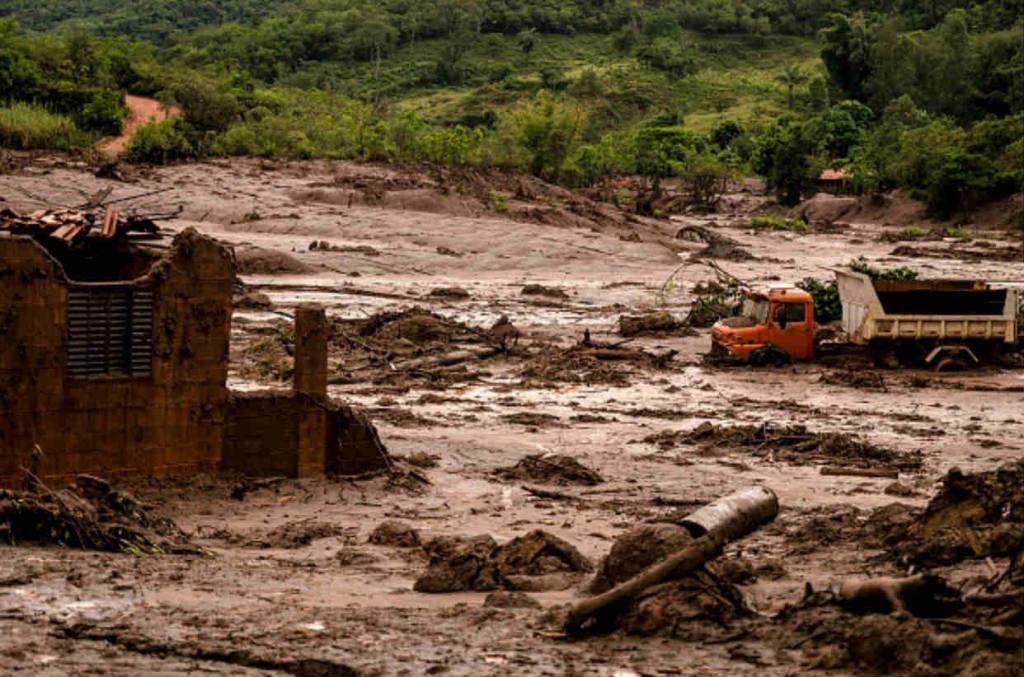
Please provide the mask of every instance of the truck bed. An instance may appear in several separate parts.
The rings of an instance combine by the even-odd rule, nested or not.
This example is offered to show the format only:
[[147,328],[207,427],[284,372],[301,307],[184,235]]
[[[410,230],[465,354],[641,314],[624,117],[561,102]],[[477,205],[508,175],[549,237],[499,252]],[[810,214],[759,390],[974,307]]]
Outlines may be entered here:
[[843,312],[843,329],[852,342],[865,343],[875,340],[914,340],[999,341],[1012,344],[1018,342],[1018,292],[1011,289],[996,289],[984,282],[953,280],[875,281],[863,274],[844,271],[836,271]]

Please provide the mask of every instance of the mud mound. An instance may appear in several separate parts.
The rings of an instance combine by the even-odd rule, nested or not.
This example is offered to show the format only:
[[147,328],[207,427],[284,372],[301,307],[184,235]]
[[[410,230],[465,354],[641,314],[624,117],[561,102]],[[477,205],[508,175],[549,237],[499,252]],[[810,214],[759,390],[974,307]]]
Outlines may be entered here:
[[820,382],[829,384],[861,389],[878,390],[886,390],[886,382],[882,375],[874,371],[859,369],[845,368],[826,372],[821,375]]
[[233,304],[234,308],[240,310],[272,310],[274,305],[269,296],[260,292],[248,291],[234,297]]
[[536,530],[500,546],[489,535],[470,538],[437,538],[424,546],[431,558],[428,570],[415,582],[414,589],[420,592],[436,593],[465,591],[520,590],[535,591],[571,588],[581,574],[592,570],[592,565],[568,542],[541,530]]
[[522,288],[521,295],[525,296],[542,297],[564,300],[569,298],[568,293],[559,288],[552,287],[548,287],[538,284],[528,284]]
[[621,366],[603,361],[581,348],[567,351],[543,351],[537,355],[520,371],[519,376],[525,380],[533,382],[562,383],[593,385],[625,386],[630,384],[631,379],[627,371]]
[[525,457],[513,466],[509,468],[500,469],[495,473],[504,479],[527,480],[549,484],[594,486],[604,482],[603,478],[596,472],[584,466],[571,455],[539,454]]
[[931,247],[904,245],[897,247],[891,252],[891,256],[896,256],[912,258],[934,258],[986,262],[1013,262],[1018,263],[1024,260],[1024,244],[1018,244],[1005,246],[997,245],[987,241],[977,241],[970,244],[957,244],[947,247]]
[[735,240],[712,230],[701,226],[691,225],[680,228],[675,234],[675,238],[690,241],[707,243],[705,248],[691,255],[691,260],[710,259],[716,259],[732,261],[748,261],[756,258]]
[[459,287],[443,287],[432,289],[427,296],[433,298],[455,300],[466,300],[471,298],[471,294],[463,288]]
[[775,458],[793,463],[807,463],[825,461],[857,467],[876,467],[880,465],[901,470],[916,470],[922,466],[921,452],[903,452],[882,447],[866,442],[846,433],[823,433],[809,431],[804,425],[770,426],[766,424],[729,426],[712,424],[706,421],[691,431],[666,431],[644,438],[644,442],[656,444],[664,450],[683,444],[692,444],[704,449],[723,448],[748,450],[759,456],[771,455]]
[[[622,610],[618,616],[605,620],[606,626],[594,630],[607,631],[616,627],[631,635],[664,635],[696,641],[714,638],[728,633],[728,622],[751,615],[740,592],[720,576],[714,566],[709,564],[691,575],[654,588]],[[589,586],[589,592],[599,594],[625,581],[690,544],[693,539],[682,527],[663,525],[636,528],[620,536],[600,565],[597,574]]]
[[289,254],[275,250],[271,250],[250,245],[236,247],[235,254],[238,274],[246,274],[253,275],[257,274],[268,275],[303,274],[312,272],[312,268]]
[[90,475],[78,475],[74,485],[53,493],[31,478],[32,489],[24,491],[0,490],[0,541],[12,544],[31,543],[60,545],[66,547],[126,553],[157,553],[164,552],[194,554],[201,551],[189,544],[188,539],[173,521],[156,513],[153,509],[126,493],[114,490],[107,481]]
[[955,564],[965,559],[1004,556],[1012,554],[1024,547],[1024,460],[1005,465],[994,471],[966,474],[954,467],[944,476],[941,488],[922,514],[898,537],[893,553],[906,561],[921,566],[934,566]]
[[326,538],[345,536],[347,532],[345,528],[339,525],[323,522],[311,518],[303,520],[288,522],[270,530],[250,536],[245,544],[249,547],[283,549],[295,549],[307,546],[315,540]]
[[418,531],[411,526],[402,522],[394,520],[387,520],[376,527],[369,537],[368,542],[372,544],[405,548],[417,547],[421,545],[421,540]]
[[453,331],[445,319],[422,309],[411,309],[413,310],[378,314],[368,320],[359,332],[361,336],[387,340],[403,339],[416,344],[423,344],[450,341]]
[[636,528],[625,533],[616,540],[608,554],[601,562],[596,575],[588,587],[590,594],[600,594],[638,574],[649,566],[688,546],[693,539],[689,532],[684,528],[671,525],[653,525]]
[[662,311],[633,316],[624,315],[619,317],[619,334],[624,337],[631,337],[643,335],[658,335],[677,331],[685,325],[667,312]]
[[483,606],[495,608],[512,608],[539,609],[543,607],[537,600],[522,592],[517,592],[495,591],[486,596]]
[[855,212],[858,207],[859,199],[855,197],[839,196],[823,193],[819,193],[790,210],[790,217],[801,219],[812,226],[830,225],[842,219],[848,220],[850,214]]
[[799,647],[804,656],[803,668],[826,670],[853,669],[874,674],[954,674],[1008,677],[1018,673],[1013,661],[1014,652],[1009,644],[956,625],[910,617],[877,614],[859,615],[845,611],[833,603],[825,602],[784,611],[773,625],[763,628],[767,639],[782,647]]

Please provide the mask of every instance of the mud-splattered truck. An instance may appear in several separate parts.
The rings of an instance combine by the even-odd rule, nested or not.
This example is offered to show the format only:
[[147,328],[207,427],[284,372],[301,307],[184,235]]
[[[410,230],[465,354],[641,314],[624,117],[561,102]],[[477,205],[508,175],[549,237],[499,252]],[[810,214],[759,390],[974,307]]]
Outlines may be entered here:
[[[893,366],[929,365],[937,369],[971,366],[1020,345],[1020,293],[1015,289],[969,280],[875,280],[865,274],[846,271],[835,271],[842,310],[842,330],[847,346],[864,346],[878,363]],[[775,286],[763,291],[745,293],[746,298],[741,315],[719,321],[712,329],[712,355],[742,360],[755,365],[783,364],[793,360],[813,359],[816,351],[813,300],[808,293],[791,286]]]

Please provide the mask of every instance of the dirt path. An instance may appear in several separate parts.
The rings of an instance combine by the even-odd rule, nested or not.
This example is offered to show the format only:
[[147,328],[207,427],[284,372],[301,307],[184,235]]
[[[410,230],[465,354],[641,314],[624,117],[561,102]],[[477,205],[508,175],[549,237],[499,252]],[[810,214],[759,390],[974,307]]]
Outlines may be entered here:
[[163,104],[156,99],[129,94],[125,96],[124,102],[129,112],[124,122],[122,134],[120,136],[103,139],[97,146],[97,150],[106,156],[119,156],[126,150],[132,136],[138,128],[152,122],[160,123],[171,117],[180,115],[180,111],[177,107],[165,108]]

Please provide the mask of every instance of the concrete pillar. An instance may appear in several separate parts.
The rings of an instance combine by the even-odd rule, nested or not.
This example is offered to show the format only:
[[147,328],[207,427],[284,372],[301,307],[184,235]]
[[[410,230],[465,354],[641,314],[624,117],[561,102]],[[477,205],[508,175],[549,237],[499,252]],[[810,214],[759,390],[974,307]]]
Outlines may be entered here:
[[323,307],[317,304],[303,304],[296,309],[295,318],[294,391],[323,399],[327,393],[327,343],[328,333],[326,317]]

